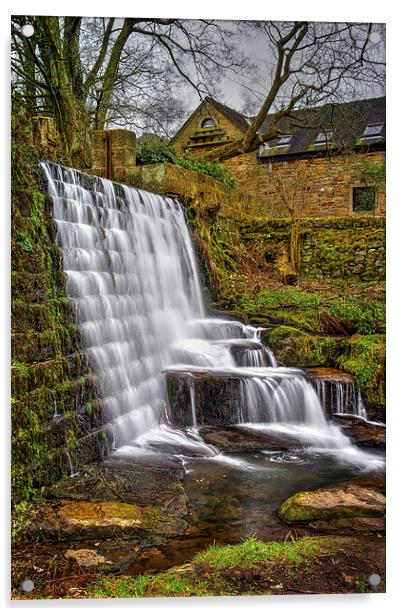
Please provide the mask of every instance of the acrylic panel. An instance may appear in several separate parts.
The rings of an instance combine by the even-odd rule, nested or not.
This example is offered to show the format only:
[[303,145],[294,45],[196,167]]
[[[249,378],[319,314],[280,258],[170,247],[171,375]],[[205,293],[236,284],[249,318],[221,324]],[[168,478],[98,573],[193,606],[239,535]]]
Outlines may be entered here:
[[12,600],[63,599],[384,593],[385,584],[385,25],[374,23],[38,16],[16,15],[11,21],[12,43],[12,202]]

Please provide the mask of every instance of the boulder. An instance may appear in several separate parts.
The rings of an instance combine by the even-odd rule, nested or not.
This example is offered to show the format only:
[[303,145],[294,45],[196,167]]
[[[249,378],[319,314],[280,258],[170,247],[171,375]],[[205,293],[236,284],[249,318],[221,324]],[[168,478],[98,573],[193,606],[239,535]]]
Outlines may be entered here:
[[46,502],[38,508],[37,513],[30,522],[27,532],[31,537],[44,541],[50,541],[83,540],[125,537],[137,540],[141,540],[156,536],[165,537],[180,535],[185,531],[187,524],[182,518],[170,514],[154,507],[142,507],[132,504],[117,502],[101,502],[62,500],[53,500]]
[[382,476],[369,476],[347,482],[343,482],[331,487],[319,489],[315,491],[297,493],[285,501],[278,509],[278,515],[283,521],[289,524],[301,524],[316,530],[361,532],[365,533],[385,531],[385,499]]
[[366,447],[385,448],[386,442],[386,430],[385,425],[381,424],[370,423],[359,417],[338,415],[334,417],[338,423],[342,426],[343,432],[352,439],[355,444],[359,446]]
[[112,456],[99,465],[90,465],[83,468],[79,475],[60,482],[46,491],[46,496],[52,498],[97,502],[113,501],[137,505],[141,507],[154,506],[173,515],[183,516],[187,514],[187,498],[181,482],[184,475],[184,470],[181,464],[168,465],[154,466],[146,465],[146,461],[139,459],[134,462],[128,458]]
[[200,434],[207,443],[216,447],[221,451],[228,452],[253,451],[260,451],[265,449],[278,451],[285,451],[300,447],[301,443],[296,438],[289,436],[276,433],[264,433],[244,427],[232,426],[228,426],[224,428],[218,428],[210,426],[205,426],[200,429]]

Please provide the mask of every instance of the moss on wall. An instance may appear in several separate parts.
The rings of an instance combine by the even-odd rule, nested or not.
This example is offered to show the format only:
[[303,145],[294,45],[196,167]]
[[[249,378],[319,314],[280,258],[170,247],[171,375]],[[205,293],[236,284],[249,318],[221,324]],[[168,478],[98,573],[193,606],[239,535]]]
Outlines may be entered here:
[[[65,275],[63,271],[61,254],[55,242],[56,226],[51,214],[51,202],[44,192],[38,165],[39,152],[34,145],[29,123],[17,109],[13,109],[12,118],[11,272],[12,278],[12,358],[11,375],[12,393],[11,408],[12,430],[12,497],[14,505],[37,494],[41,487],[69,472],[68,454],[87,447],[88,434],[95,434],[102,420],[101,413],[92,414],[92,406],[97,409],[98,390],[96,381],[82,351],[81,337],[74,321],[74,311],[65,294]],[[90,455],[100,455],[93,446]]]
[[336,361],[337,367],[354,375],[361,389],[365,400],[369,405],[378,406],[385,406],[385,363],[386,359],[385,338],[385,334],[376,334],[374,335],[355,335],[345,340],[341,352]]

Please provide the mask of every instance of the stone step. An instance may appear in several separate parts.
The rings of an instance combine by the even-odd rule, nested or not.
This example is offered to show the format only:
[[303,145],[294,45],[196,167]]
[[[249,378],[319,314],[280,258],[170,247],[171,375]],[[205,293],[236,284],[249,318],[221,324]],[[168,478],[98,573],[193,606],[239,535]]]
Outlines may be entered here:
[[197,425],[226,426],[237,424],[251,419],[242,418],[242,406],[243,394],[242,387],[245,380],[268,377],[279,384],[285,379],[303,376],[303,372],[295,368],[209,368],[190,366],[174,366],[166,368],[166,375],[169,406],[169,418],[172,425],[180,427],[194,426],[194,411],[196,415]]

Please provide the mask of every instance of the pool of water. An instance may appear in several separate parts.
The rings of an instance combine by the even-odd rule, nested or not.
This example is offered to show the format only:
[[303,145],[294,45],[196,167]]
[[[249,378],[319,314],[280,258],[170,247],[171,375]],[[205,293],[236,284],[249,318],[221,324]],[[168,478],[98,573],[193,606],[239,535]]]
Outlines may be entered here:
[[[305,450],[295,450],[286,452],[268,451],[225,455],[221,454],[213,458],[183,458],[186,470],[184,486],[189,499],[190,516],[189,527],[183,537],[171,540],[163,546],[144,551],[130,568],[129,573],[134,574],[163,569],[186,562],[196,553],[214,543],[236,543],[248,537],[253,536],[265,541],[282,540],[289,536],[290,527],[281,522],[276,512],[282,502],[297,492],[317,489],[350,479],[382,466],[384,458],[383,452],[374,454],[369,450],[359,449],[358,464],[353,457]],[[305,528],[292,527],[293,534],[299,536],[306,533]]]

